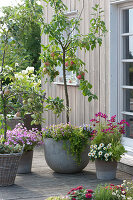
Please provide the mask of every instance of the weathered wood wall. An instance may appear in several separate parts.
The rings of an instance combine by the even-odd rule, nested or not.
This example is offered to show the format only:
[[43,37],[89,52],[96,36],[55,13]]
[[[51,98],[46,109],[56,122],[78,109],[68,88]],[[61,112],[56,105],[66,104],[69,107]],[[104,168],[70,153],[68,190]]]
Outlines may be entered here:
[[[93,101],[89,103],[86,97],[83,96],[76,86],[68,86],[71,110],[70,119],[71,123],[75,125],[80,125],[84,123],[89,123],[89,120],[93,117],[96,112],[100,111],[108,114],[110,105],[110,81],[109,62],[110,64],[109,55],[109,48],[110,50],[109,41],[109,31],[103,39],[103,43],[102,47],[97,46],[97,48],[92,52],[86,53],[83,51],[79,53],[80,58],[86,63],[86,67],[89,73],[86,75],[86,79],[88,79],[93,86],[93,92],[98,96],[98,100]],[[82,18],[80,28],[82,33],[84,34],[88,33],[89,25],[89,20],[91,19],[93,11],[92,8],[98,2],[104,11],[104,21],[105,19],[107,29],[109,30],[109,25],[110,1],[108,0],[64,0],[64,2],[68,7],[68,11],[73,11],[78,10],[79,14],[84,7],[81,18]],[[43,86],[46,90],[47,95],[56,96],[60,96],[58,97],[64,98],[64,85],[44,84],[44,80],[42,79]],[[50,113],[43,112],[46,119],[46,123],[45,125],[58,123],[65,122],[65,112],[57,119],[54,114]],[[44,9],[44,17],[46,22],[50,22],[52,11],[48,6],[47,8],[43,1]],[[47,36],[42,35],[42,43],[47,43]]]

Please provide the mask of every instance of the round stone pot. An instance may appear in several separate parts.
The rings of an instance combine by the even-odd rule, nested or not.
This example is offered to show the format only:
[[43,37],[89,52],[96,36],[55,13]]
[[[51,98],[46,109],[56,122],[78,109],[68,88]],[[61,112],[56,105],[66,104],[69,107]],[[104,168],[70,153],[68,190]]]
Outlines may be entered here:
[[116,178],[117,162],[115,161],[106,161],[98,159],[95,160],[96,171],[97,179],[106,180],[111,180]]
[[32,162],[33,155],[33,151],[26,151],[25,153],[24,151],[20,160],[18,168],[17,173],[20,174],[30,173],[31,172]]
[[[44,152],[46,161],[49,167],[54,171],[60,173],[75,173],[80,172],[86,167],[89,162],[88,152],[89,150],[89,146],[87,145],[86,149],[82,152],[81,157],[81,162],[80,164],[76,163],[75,159],[74,158],[70,153],[69,155],[65,149],[64,151],[63,145],[63,141],[59,141],[57,142],[55,141],[51,138],[45,138],[44,141]],[[67,142],[69,142],[68,140]]]

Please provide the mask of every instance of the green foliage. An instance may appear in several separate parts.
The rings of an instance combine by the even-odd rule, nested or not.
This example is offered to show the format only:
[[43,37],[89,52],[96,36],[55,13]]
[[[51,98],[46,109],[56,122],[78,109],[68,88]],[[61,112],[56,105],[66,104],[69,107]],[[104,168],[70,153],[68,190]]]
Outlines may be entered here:
[[98,185],[94,193],[94,199],[97,200],[117,200],[117,198],[115,198],[112,194],[112,190],[111,192],[110,188],[106,188],[106,184],[104,188],[102,185]]
[[120,141],[116,144],[118,145],[114,144],[113,144],[111,148],[112,154],[112,156],[113,160],[120,161],[121,158],[123,154],[127,152],[124,147],[121,143]]
[[[81,127],[75,127],[70,124],[58,124],[60,125],[55,125],[47,127],[46,128],[42,130],[44,139],[45,138],[52,138],[56,141],[60,141],[63,140],[64,144],[64,149],[66,149],[68,153],[71,153],[74,157],[76,154],[76,159],[77,163],[80,163],[81,154],[84,149],[85,149],[89,142],[89,139],[92,135],[92,130],[90,126],[86,125],[85,125]],[[70,142],[65,142],[68,141]]]
[[36,71],[37,70],[38,70],[41,64],[39,58],[41,50],[41,44],[40,46],[41,38],[41,30],[40,26],[43,21],[42,15],[43,11],[42,6],[38,4],[37,0],[30,1],[32,0],[25,0],[27,1],[23,1],[21,5],[16,6],[12,7],[11,6],[5,7],[2,8],[3,17],[2,15],[0,18],[0,34],[1,32],[0,41],[1,48],[0,55],[1,53],[0,60],[0,65],[2,65],[2,56],[4,50],[5,52],[5,65],[8,65],[14,67],[15,63],[19,63],[19,68],[23,69],[27,66],[34,66]]
[[85,64],[82,60],[77,57],[77,49],[85,49],[85,51],[93,50],[97,44],[101,45],[103,35],[107,32],[106,27],[104,22],[102,19],[102,11],[98,4],[94,8],[94,17],[90,21],[90,27],[88,31],[89,33],[85,35],[81,35],[79,27],[80,23],[80,14],[78,17],[70,19],[66,14],[67,9],[65,5],[63,4],[61,0],[48,0],[44,2],[48,2],[55,11],[53,15],[50,23],[45,23],[43,27],[43,32],[48,35],[49,43],[47,46],[42,45],[43,53],[41,56],[42,62],[43,60],[44,65],[42,65],[42,74],[48,74],[51,82],[59,75],[59,71],[56,68],[60,66],[63,70],[64,90],[65,90],[66,106],[67,110],[66,114],[67,118],[67,122],[69,122],[69,100],[66,81],[66,71],[71,71],[75,73],[80,82],[80,86],[79,89],[82,90],[82,94],[88,97],[88,101],[91,101],[93,99],[97,99],[97,96],[91,92],[92,85],[85,79],[85,71],[87,74],[87,70],[85,68]]
[[60,97],[56,97],[54,100],[53,98],[49,96],[45,101],[47,105],[45,106],[45,110],[48,110],[46,111],[51,110],[52,110],[55,115],[56,113],[58,118],[59,117],[61,112],[65,109],[64,108],[63,101],[65,100],[58,98]]
[[12,145],[7,145],[0,143],[0,154],[7,154],[14,153],[18,153],[22,151],[22,146],[18,145],[19,144],[15,145],[14,144]]
[[[46,98],[46,95],[44,90],[42,90],[41,85],[41,80],[38,76],[34,74],[34,67],[27,67],[26,70],[23,70],[20,72],[10,75],[10,73],[7,75],[3,67],[2,76],[12,80],[12,82],[10,83],[4,88],[0,97],[0,102],[1,102],[0,106],[0,110],[2,113],[3,105],[3,99],[6,106],[6,114],[10,114],[10,117],[13,117],[15,115],[24,118],[25,115],[30,113],[33,120],[32,119],[32,124],[42,124],[40,123],[46,120],[42,118],[43,109],[44,109],[43,103],[44,101],[49,105],[46,105],[46,109],[44,110],[50,109],[56,114],[59,116],[59,114],[63,111],[64,107],[63,102],[64,101],[59,98],[60,97],[53,99],[50,97]],[[5,91],[9,91],[7,93],[9,94],[5,95]],[[13,69],[11,71],[11,67],[10,66],[11,73]],[[9,67],[7,68],[5,69],[9,69]]]

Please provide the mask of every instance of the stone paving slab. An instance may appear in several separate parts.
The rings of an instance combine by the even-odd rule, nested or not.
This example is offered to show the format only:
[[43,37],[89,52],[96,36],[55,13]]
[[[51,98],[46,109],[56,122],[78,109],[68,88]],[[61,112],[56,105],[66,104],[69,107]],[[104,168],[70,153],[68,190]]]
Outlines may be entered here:
[[[33,164],[32,169],[32,173],[29,174],[17,175],[14,186],[4,187],[0,187],[0,200],[44,200],[48,197],[51,196],[62,195],[66,195],[69,190],[74,187],[81,185],[85,187],[85,188],[94,189],[96,188],[97,184],[103,184],[106,182],[105,181],[101,181],[96,179],[96,173],[94,163],[90,162],[87,167],[83,170],[83,172],[75,174],[61,174],[53,172],[47,165],[45,161],[44,156],[43,148],[37,148],[34,152]],[[128,180],[132,180],[133,176],[129,174],[119,171],[117,171],[117,178],[111,181],[106,181],[107,184],[108,183],[117,184],[121,184],[124,179]]]

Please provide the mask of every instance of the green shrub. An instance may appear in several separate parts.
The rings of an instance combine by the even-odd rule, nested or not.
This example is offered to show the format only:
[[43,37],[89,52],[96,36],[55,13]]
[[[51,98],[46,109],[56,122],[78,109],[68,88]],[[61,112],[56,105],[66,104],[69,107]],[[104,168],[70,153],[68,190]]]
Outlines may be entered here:
[[99,185],[98,185],[94,193],[94,199],[97,200],[117,200],[117,198],[112,195],[112,190],[110,190],[110,188],[105,186]]

